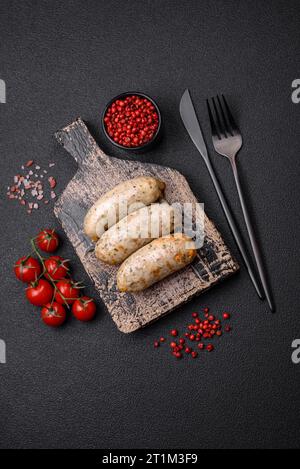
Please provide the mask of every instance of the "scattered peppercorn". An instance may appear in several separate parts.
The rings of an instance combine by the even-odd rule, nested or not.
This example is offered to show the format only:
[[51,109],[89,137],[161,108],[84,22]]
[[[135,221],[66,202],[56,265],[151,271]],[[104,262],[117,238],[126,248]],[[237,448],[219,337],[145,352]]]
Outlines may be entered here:
[[174,337],[176,337],[178,335],[178,331],[176,329],[172,329],[174,330],[171,330],[170,334]]

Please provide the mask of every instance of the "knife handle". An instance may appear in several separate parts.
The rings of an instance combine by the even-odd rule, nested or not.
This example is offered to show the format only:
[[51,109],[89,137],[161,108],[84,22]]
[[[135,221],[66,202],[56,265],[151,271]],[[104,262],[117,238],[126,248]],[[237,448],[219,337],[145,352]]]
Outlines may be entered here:
[[216,191],[228,223],[238,248],[246,267],[251,280],[260,299],[263,299],[263,295],[260,287],[256,279],[255,273],[251,265],[248,255],[246,251],[244,242],[240,234],[239,230],[233,217],[224,195],[211,163],[208,157],[205,161],[207,167]]

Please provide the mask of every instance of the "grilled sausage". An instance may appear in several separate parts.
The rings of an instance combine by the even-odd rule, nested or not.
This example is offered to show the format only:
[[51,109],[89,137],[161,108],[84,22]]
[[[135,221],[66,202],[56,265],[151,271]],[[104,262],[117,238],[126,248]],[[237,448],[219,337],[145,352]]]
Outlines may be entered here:
[[[144,176],[128,180],[118,185],[99,199],[89,210],[86,215],[84,221],[84,231],[91,239],[95,241],[109,228],[110,222],[110,217],[115,213],[116,217],[111,224],[115,223],[128,214],[141,207],[157,201],[162,195],[165,186],[164,182],[152,177]],[[128,210],[122,210],[119,205],[126,203]]]
[[182,234],[178,234],[156,239],[147,245],[137,251],[124,261],[117,274],[117,285],[119,290],[123,292],[136,292],[145,289],[164,278],[190,264],[196,256],[196,250],[195,243],[188,237]]
[[140,209],[128,215],[106,231],[97,242],[95,250],[95,254],[97,258],[104,262],[112,265],[121,263],[131,254],[147,244],[154,239],[159,237],[168,235],[173,232],[174,222],[174,209],[166,202],[153,204]]

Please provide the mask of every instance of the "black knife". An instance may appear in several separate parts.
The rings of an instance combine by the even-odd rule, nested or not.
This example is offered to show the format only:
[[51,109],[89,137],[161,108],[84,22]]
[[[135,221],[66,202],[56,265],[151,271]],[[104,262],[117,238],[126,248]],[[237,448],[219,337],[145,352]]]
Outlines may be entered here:
[[249,274],[251,280],[260,299],[263,299],[263,295],[260,287],[256,279],[256,276],[246,251],[244,242],[239,232],[238,228],[232,215],[226,200],[211,163],[198,119],[188,89],[186,89],[181,99],[179,108],[182,121],[190,137],[203,159],[205,163],[213,183],[231,231]]

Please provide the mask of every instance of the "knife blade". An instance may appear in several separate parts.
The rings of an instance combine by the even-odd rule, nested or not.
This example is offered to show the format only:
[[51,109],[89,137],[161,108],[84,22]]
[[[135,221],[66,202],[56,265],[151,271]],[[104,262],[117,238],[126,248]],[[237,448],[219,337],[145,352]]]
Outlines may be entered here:
[[179,112],[184,125],[192,141],[201,155],[206,165],[213,183],[231,231],[244,262],[251,280],[260,299],[263,299],[263,295],[259,284],[256,279],[256,275],[245,248],[245,244],[240,234],[237,226],[226,200],[210,160],[198,118],[188,89],[186,89],[180,101]]

